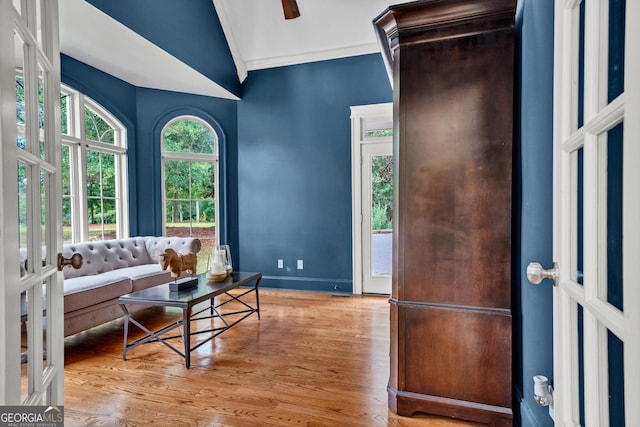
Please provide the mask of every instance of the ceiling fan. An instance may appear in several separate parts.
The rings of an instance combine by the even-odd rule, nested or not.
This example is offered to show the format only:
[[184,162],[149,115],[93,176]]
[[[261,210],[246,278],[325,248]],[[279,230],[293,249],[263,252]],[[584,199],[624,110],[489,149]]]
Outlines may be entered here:
[[282,4],[284,12],[285,19],[294,19],[300,16],[300,14],[296,0],[282,0]]

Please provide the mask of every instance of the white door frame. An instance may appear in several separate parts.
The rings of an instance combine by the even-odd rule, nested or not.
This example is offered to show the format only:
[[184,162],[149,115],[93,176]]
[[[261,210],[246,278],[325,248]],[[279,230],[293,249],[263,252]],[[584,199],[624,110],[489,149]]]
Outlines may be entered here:
[[393,120],[393,103],[384,103],[356,106],[351,106],[352,152],[352,264],[353,286],[353,294],[362,294],[363,290],[363,268],[362,233],[363,228],[362,219],[362,213],[363,209],[362,202],[362,185],[361,181],[362,173],[362,145],[375,142],[392,142],[392,137],[384,138],[367,139],[364,134],[364,124],[365,120],[374,120],[378,118],[382,120]]
[[[639,282],[640,270],[640,119],[640,46],[637,42],[640,37],[640,1],[626,1],[625,92],[609,104],[606,98],[607,81],[606,70],[601,65],[606,62],[607,37],[599,32],[607,28],[608,16],[607,2],[602,0],[587,0],[586,5],[585,34],[584,127],[577,129],[578,36],[580,0],[555,1],[554,144],[554,258],[559,264],[559,286],[554,289],[554,405],[556,424],[560,426],[578,425],[579,420],[577,303],[583,307],[584,371],[584,394],[585,422],[587,426],[605,426],[609,425],[607,329],[614,333],[624,344],[625,417],[627,424],[640,420],[640,290]],[[606,232],[606,208],[603,212],[602,178],[606,171],[602,164],[601,134],[624,121],[623,200],[623,279],[624,313],[606,302],[606,258],[601,254],[607,243],[602,241],[603,225]],[[576,175],[576,151],[581,148],[584,154],[583,181],[584,285],[579,285],[576,275]]]
[[[62,230],[60,226],[61,202],[61,183],[59,171],[61,166],[60,125],[60,62],[57,0],[0,1],[0,55],[3,59],[0,71],[0,184],[3,194],[0,210],[0,275],[0,308],[3,318],[0,329],[0,369],[4,378],[0,391],[0,405],[62,405],[64,356],[62,275],[57,271],[57,254],[62,250]],[[22,72],[24,83],[25,148],[17,147],[18,127],[16,123],[16,74]],[[27,235],[20,238],[18,207],[18,163],[23,165],[26,182],[25,205]],[[22,378],[21,345],[21,294],[26,295],[28,320],[25,325],[27,333],[27,355],[26,378]],[[29,262],[26,274],[20,277],[19,245],[26,247]],[[47,319],[45,341],[43,345],[43,303],[46,307]],[[38,90],[40,82],[42,86],[43,105],[40,106]],[[42,246],[46,244],[46,253],[42,263]],[[22,46],[14,42],[18,36]]]

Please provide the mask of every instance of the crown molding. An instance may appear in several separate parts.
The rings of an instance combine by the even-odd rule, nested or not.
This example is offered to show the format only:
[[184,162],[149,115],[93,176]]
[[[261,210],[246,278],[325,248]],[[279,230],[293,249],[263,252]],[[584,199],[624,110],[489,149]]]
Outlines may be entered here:
[[334,49],[309,52],[303,54],[287,56],[283,56],[245,61],[246,69],[250,71],[298,64],[328,60],[374,53],[380,52],[379,47],[376,43],[370,43],[366,44],[358,45]]
[[247,66],[241,55],[236,41],[233,35],[232,27],[225,8],[223,0],[212,0],[215,10],[217,14],[233,59],[236,67],[237,73],[240,83],[241,83],[246,79],[248,72]]

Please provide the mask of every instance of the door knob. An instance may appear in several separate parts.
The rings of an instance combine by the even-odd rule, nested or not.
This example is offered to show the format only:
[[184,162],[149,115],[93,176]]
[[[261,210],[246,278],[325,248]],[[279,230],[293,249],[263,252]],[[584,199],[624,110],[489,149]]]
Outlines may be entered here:
[[66,258],[59,252],[57,259],[57,265],[58,271],[62,271],[63,267],[67,265],[71,265],[75,269],[79,269],[82,265],[83,260],[82,255],[78,253],[74,253],[70,258]]
[[529,281],[533,284],[539,284],[544,278],[551,280],[554,286],[558,286],[559,274],[559,269],[557,263],[553,262],[551,269],[545,270],[539,262],[533,262],[528,265],[527,270],[527,277]]

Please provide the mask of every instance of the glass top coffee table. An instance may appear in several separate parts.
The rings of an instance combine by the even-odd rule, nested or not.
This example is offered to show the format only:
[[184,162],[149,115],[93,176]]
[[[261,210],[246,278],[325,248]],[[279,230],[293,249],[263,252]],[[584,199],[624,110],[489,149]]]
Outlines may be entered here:
[[[119,303],[125,314],[123,359],[126,360],[127,351],[146,343],[155,342],[160,342],[184,358],[186,367],[190,368],[190,353],[254,313],[260,318],[258,287],[262,277],[261,273],[234,272],[222,282],[209,282],[204,273],[197,276],[198,283],[196,287],[178,292],[171,291],[169,283],[161,285],[124,295],[119,298]],[[182,309],[183,318],[158,330],[152,331],[133,318],[126,305],[135,304],[148,306],[173,307]],[[222,322],[221,326],[192,330],[191,323],[198,320],[219,318]],[[129,322],[144,331],[146,335],[128,343]],[[191,346],[191,337],[198,334],[210,334],[207,338]],[[182,338],[184,343],[183,351],[170,344],[171,339]],[[233,301],[240,304],[240,309],[228,310],[222,308]],[[194,306],[205,301],[209,301],[206,307],[193,311]],[[224,294],[229,298],[216,304],[215,297]],[[251,305],[247,300],[250,294],[255,294],[255,306]],[[183,328],[182,333],[170,335],[167,334],[179,327]],[[230,294],[229,291],[241,287],[240,294]],[[233,320],[227,321],[226,318],[231,316]]]

